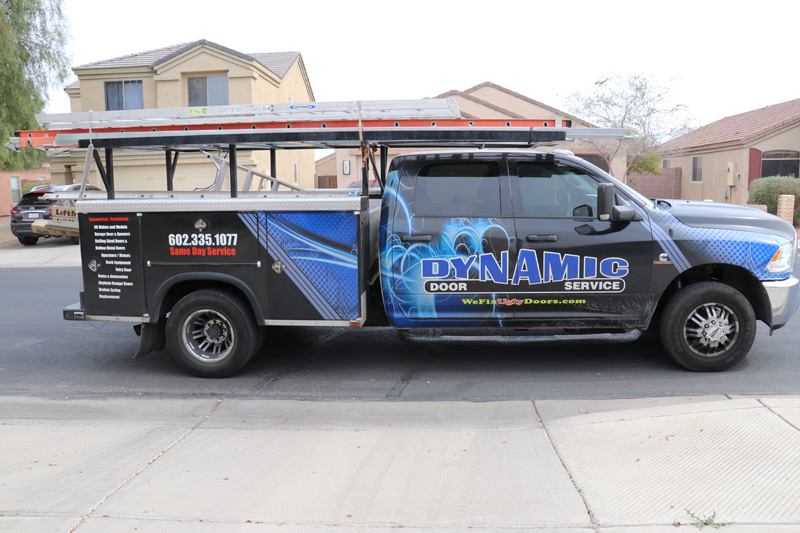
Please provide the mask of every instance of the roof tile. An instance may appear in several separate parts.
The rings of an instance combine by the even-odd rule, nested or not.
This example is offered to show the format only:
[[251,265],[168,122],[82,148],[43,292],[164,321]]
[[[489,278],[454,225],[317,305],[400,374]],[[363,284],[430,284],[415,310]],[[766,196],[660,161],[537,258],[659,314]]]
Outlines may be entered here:
[[206,40],[199,40],[191,42],[178,44],[156,49],[98,61],[74,67],[74,69],[93,69],[131,67],[154,67],[197,46],[206,45],[247,60],[256,61],[274,73],[280,78],[283,78],[294,63],[300,56],[299,52],[256,53],[252,54],[245,54]]
[[671,153],[718,144],[734,142],[745,144],[754,139],[790,123],[800,120],[800,98],[786,102],[750,111],[721,119],[663,144],[658,150],[662,153]]

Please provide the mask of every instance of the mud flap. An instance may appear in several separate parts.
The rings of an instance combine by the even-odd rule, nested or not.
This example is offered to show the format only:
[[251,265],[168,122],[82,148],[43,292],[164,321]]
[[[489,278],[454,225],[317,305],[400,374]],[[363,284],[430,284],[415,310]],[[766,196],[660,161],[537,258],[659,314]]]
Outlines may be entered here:
[[141,337],[139,347],[133,358],[133,360],[155,351],[160,351],[164,349],[166,344],[166,320],[161,320],[155,324],[144,323],[135,325],[134,329],[137,335]]

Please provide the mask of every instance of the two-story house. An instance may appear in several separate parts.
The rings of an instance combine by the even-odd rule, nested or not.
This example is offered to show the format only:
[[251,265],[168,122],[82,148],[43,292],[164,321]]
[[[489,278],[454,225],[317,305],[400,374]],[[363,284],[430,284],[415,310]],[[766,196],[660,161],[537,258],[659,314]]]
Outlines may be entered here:
[[[126,110],[156,108],[195,107],[315,101],[300,52],[260,53],[245,54],[205,40],[190,42],[73,67],[78,80],[64,89],[70,97],[71,112]],[[118,190],[157,190],[165,187],[165,168],[163,155],[150,152],[120,151],[114,154],[115,185]],[[209,187],[213,182],[217,169],[208,157],[202,154],[181,154],[173,182],[176,190],[190,190]],[[276,177],[303,187],[314,187],[314,155],[309,151],[282,152],[276,155]],[[72,151],[53,158],[51,171],[53,183],[71,183],[82,178],[85,152]],[[267,174],[270,168],[269,151],[237,151],[239,164]],[[100,185],[101,181],[92,164],[90,183]]]

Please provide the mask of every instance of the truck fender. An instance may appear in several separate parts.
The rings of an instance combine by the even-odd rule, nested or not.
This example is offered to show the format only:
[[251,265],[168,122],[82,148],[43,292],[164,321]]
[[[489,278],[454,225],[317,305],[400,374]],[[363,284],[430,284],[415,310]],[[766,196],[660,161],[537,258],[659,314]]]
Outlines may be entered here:
[[250,305],[257,323],[263,325],[264,314],[260,302],[250,287],[237,277],[222,273],[204,272],[195,272],[176,275],[164,281],[156,292],[153,300],[149,306],[151,324],[157,322],[160,317],[162,305],[166,296],[173,287],[181,283],[190,282],[211,282],[218,285],[227,285],[232,286],[239,290],[245,297]]

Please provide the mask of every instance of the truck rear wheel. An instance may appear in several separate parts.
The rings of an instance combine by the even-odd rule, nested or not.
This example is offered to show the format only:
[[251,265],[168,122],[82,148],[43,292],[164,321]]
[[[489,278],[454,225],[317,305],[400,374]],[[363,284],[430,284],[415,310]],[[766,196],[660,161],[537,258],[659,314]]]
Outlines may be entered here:
[[194,375],[202,377],[228,377],[240,370],[255,354],[259,338],[259,331],[249,306],[237,297],[225,291],[208,289],[196,291],[182,298],[171,311],[167,324],[167,340],[170,351],[177,362]]
[[661,337],[664,348],[677,363],[689,370],[713,372],[727,370],[745,358],[754,341],[756,329],[756,318],[749,301],[736,289],[718,282],[700,282],[686,287],[673,296],[664,309],[661,325]]

